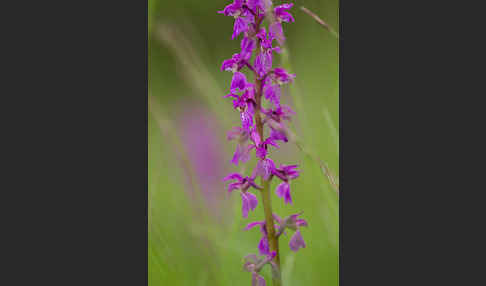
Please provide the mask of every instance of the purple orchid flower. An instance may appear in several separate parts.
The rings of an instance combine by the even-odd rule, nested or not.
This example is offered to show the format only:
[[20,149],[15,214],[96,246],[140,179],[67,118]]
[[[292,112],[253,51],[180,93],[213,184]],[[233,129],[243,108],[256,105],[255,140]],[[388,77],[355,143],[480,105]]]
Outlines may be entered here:
[[250,129],[253,125],[253,112],[251,108],[248,108],[240,112],[240,117],[242,124],[242,126],[244,129],[249,131]]
[[234,2],[226,6],[222,11],[218,11],[218,13],[223,14],[226,16],[230,16],[235,17],[239,16],[239,14],[241,14],[244,2],[244,0],[234,0]]
[[[242,127],[247,131],[250,132],[250,128],[253,126],[254,104],[255,106],[254,91],[254,86],[250,83],[246,83],[244,90],[244,92],[241,96],[235,93],[236,88],[228,94],[223,97],[231,97],[235,98],[233,101],[233,108],[240,110],[240,118],[242,123]],[[234,85],[237,85],[239,90],[241,87],[240,82]]]
[[289,106],[285,105],[281,105],[276,108],[272,109],[267,109],[261,108],[262,112],[266,115],[268,120],[273,120],[277,122],[282,122],[282,120],[286,120],[290,121],[292,115],[295,115],[295,113]]
[[232,58],[228,59],[223,61],[221,68],[221,71],[230,71],[234,73],[235,72],[241,69],[245,64],[244,57],[243,57],[239,54],[233,54]]
[[266,32],[265,28],[261,28],[259,32],[257,33],[256,37],[260,39],[261,53],[256,56],[254,64],[254,67],[259,77],[262,78],[271,70],[272,65],[273,51],[280,53],[280,47],[272,47],[272,42],[275,38],[273,33]]
[[298,166],[299,165],[280,165],[280,168],[276,169],[274,169],[273,175],[274,175],[280,178],[283,182],[277,186],[276,190],[276,194],[280,197],[283,197],[286,204],[289,203],[293,204],[292,203],[292,199],[290,193],[290,188],[289,181],[298,177],[299,175],[299,171],[295,170]]
[[[258,245],[259,253],[263,255],[266,255],[270,253],[268,241],[268,236],[266,226],[266,222],[264,221],[257,221],[250,223],[243,229],[246,231],[251,229],[256,226],[260,226],[260,231],[262,235],[262,236]],[[278,224],[274,226],[278,227]]]
[[303,219],[299,219],[298,216],[302,214],[300,212],[299,214],[295,214],[290,216],[289,217],[286,224],[288,229],[289,228],[295,230],[294,234],[291,238],[289,242],[289,246],[291,250],[295,252],[299,250],[300,248],[304,248],[307,246],[306,245],[300,232],[299,228],[303,226],[307,227],[307,221]]
[[299,230],[294,233],[294,234],[291,238],[290,242],[289,243],[290,249],[295,252],[299,250],[301,248],[305,248],[306,246],[306,245],[301,234]]
[[265,12],[265,6],[263,0],[248,0],[247,3],[249,10],[250,8],[252,12],[259,17],[263,16]]
[[228,186],[228,192],[231,192],[236,189],[239,189],[242,200],[242,214],[244,218],[248,218],[248,212],[255,209],[258,204],[257,196],[247,191],[251,187],[261,190],[262,188],[254,183],[254,178],[250,177],[244,177],[238,173],[233,173],[224,178],[224,180],[236,180],[236,182],[230,183]]
[[234,73],[240,70],[245,66],[251,67],[249,61],[254,50],[256,46],[256,40],[245,36],[242,40],[241,45],[241,49],[240,53],[235,54],[229,59],[224,60],[221,67],[221,71],[230,71]]
[[250,25],[254,23],[254,18],[252,14],[247,11],[246,11],[241,14],[242,16],[235,18],[234,28],[232,36],[232,40],[233,39],[237,38],[240,33],[248,31]]
[[292,82],[295,77],[295,74],[289,74],[285,69],[281,68],[275,68],[265,79],[263,87],[263,90],[265,98],[274,104],[277,108],[280,104],[281,90],[280,86],[286,83]]
[[233,75],[230,89],[232,93],[233,92],[235,92],[238,88],[240,91],[244,91],[247,85],[247,82],[246,77],[243,73],[236,71]]
[[[233,101],[233,107],[236,109],[243,109],[248,108],[252,109],[252,116],[253,114],[253,109],[254,105],[256,105],[254,94],[255,93],[254,89],[254,85],[251,83],[246,83],[246,84],[243,90],[244,91],[242,95],[241,96],[237,94],[236,93],[236,88],[235,88],[228,94],[224,96],[224,98],[231,97],[235,98]],[[235,83],[235,86],[238,85],[238,89],[240,89],[240,87],[239,83]]]
[[265,224],[265,221],[257,221],[250,223],[246,226],[244,230],[249,230],[254,227],[256,226],[260,226],[260,231],[262,234],[262,236],[258,245],[259,253],[263,255],[269,254],[269,246],[268,241],[267,232]]
[[289,216],[282,220],[278,215],[274,214],[273,213],[273,217],[277,222],[280,225],[278,235],[284,233],[285,229],[288,228],[295,231],[291,238],[289,242],[289,246],[292,251],[296,252],[301,248],[305,248],[306,245],[300,232],[300,227],[307,227],[308,225],[307,221],[303,219],[298,218],[303,212],[295,214]]
[[279,146],[274,142],[273,138],[270,137],[263,141],[261,141],[261,139],[257,131],[256,130],[252,130],[250,134],[250,136],[253,142],[248,148],[250,150],[254,148],[256,149],[256,155],[262,160],[266,158],[267,153],[268,145],[271,145],[277,148],[279,148]]
[[243,163],[247,162],[250,159],[248,145],[249,138],[249,134],[246,129],[243,128],[238,126],[239,127],[233,127],[233,129],[228,132],[227,137],[228,140],[232,140],[237,139],[237,143],[236,150],[233,157],[231,161],[233,164],[238,165],[239,160]]
[[264,158],[266,159],[260,160],[258,161],[257,165],[254,170],[252,176],[260,176],[265,180],[269,180],[271,176],[272,176],[275,169],[275,165],[272,159],[268,158]]
[[259,259],[255,254],[251,254],[247,255],[244,259],[245,260],[244,269],[248,272],[252,273],[252,286],[265,286],[266,282],[262,276],[258,274],[261,270],[264,265],[268,263],[272,264],[272,268],[276,268],[276,264],[272,261],[276,255],[275,250],[265,256],[263,259]]
[[296,76],[297,75],[288,73],[285,69],[281,68],[274,68],[272,78],[280,85],[287,83],[292,82]]
[[265,98],[274,104],[274,106],[278,107],[280,105],[280,101],[281,93],[280,85],[276,84],[265,84],[263,87],[263,91]]
[[231,16],[235,18],[233,30],[232,39],[235,39],[239,34],[248,30],[250,24],[254,24],[254,17],[251,12],[245,9],[245,0],[234,0],[234,2],[226,6],[222,11],[217,12],[226,16]]
[[256,57],[254,62],[254,66],[257,73],[259,77],[262,77],[271,69],[272,65],[272,56],[271,52],[267,51],[264,51],[259,54]]
[[293,22],[295,21],[293,17],[287,10],[289,10],[293,7],[293,3],[285,3],[275,7],[274,10],[275,16],[277,21],[282,22],[286,22],[288,23]]
[[285,38],[282,26],[280,22],[276,21],[269,26],[269,30],[270,32],[280,45],[284,45],[286,39]]
[[291,115],[295,114],[289,106],[283,105],[273,109],[266,109],[262,108],[262,111],[266,116],[264,120],[269,125],[270,129],[270,137],[275,140],[280,140],[288,143],[288,135],[289,131],[287,127],[283,121],[285,120],[290,121]]
[[293,3],[285,3],[274,8],[274,13],[276,21],[271,25],[270,25],[269,29],[274,36],[277,40],[280,45],[283,45],[285,41],[285,38],[283,33],[283,29],[281,23],[284,22],[290,23],[295,21],[293,17],[287,10],[291,9],[293,5]]
[[245,36],[242,40],[240,46],[241,46],[241,50],[240,54],[243,60],[247,61],[247,63],[250,59],[253,51],[256,47],[256,40],[252,38]]

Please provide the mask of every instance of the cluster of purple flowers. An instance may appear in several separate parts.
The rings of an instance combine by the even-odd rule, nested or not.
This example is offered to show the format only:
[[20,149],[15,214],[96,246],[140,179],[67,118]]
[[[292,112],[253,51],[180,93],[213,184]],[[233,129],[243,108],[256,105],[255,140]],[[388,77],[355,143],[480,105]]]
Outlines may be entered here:
[[[240,162],[247,163],[254,148],[258,162],[250,177],[233,172],[224,179],[234,181],[228,185],[228,191],[239,190],[242,200],[242,213],[244,218],[248,218],[248,213],[256,208],[258,204],[258,200],[255,194],[251,193],[249,189],[262,190],[254,181],[259,175],[264,181],[268,181],[275,177],[281,180],[275,191],[277,196],[282,197],[285,204],[292,203],[290,181],[300,176],[296,165],[281,165],[277,168],[273,160],[268,157],[270,147],[279,148],[278,141],[288,142],[288,130],[285,124],[295,114],[289,106],[282,105],[280,101],[282,85],[292,82],[295,76],[282,68],[272,68],[274,52],[281,53],[279,45],[283,45],[285,39],[282,27],[282,22],[294,22],[294,18],[288,11],[294,4],[283,4],[273,8],[272,0],[236,0],[218,12],[235,18],[232,40],[243,34],[240,46],[240,52],[234,54],[230,59],[224,60],[221,67],[221,71],[229,71],[233,74],[230,86],[230,91],[224,98],[233,98],[233,107],[240,113],[241,125],[233,128],[228,134],[228,140],[236,140],[237,144],[235,153],[231,161],[236,165]],[[259,259],[252,253],[245,258],[245,269],[253,274],[252,285],[265,285],[265,280],[258,273],[265,264],[271,264],[273,268],[279,268],[272,259],[279,254],[269,248],[267,225],[265,221],[259,221],[248,224],[245,231],[259,225],[262,237],[258,246],[259,252],[265,258]],[[289,244],[291,250],[295,251],[306,246],[300,231],[300,226],[307,226],[307,222],[303,219],[298,218],[302,213],[298,213],[282,219],[275,214],[273,216],[275,223],[274,227],[277,239],[287,228],[294,231]],[[245,67],[253,73],[254,82],[249,82],[246,75],[240,71]],[[269,17],[268,29],[260,26],[265,17]],[[267,100],[269,107],[265,108],[261,105],[263,98]],[[264,125],[269,128],[268,137],[264,138]]]

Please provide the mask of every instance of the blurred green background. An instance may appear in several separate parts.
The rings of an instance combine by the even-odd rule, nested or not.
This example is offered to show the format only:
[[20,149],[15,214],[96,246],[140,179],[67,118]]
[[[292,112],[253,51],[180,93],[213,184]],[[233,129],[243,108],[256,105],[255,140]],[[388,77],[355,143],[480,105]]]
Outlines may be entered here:
[[[228,194],[222,179],[228,172],[241,172],[249,174],[255,165],[254,158],[246,164],[236,166],[230,163],[236,142],[226,140],[226,132],[239,124],[239,114],[232,107],[231,100],[222,98],[229,90],[231,73],[220,71],[221,62],[239,51],[239,40],[231,40],[233,18],[217,14],[232,0],[181,0],[175,1],[149,0],[149,111],[148,125],[149,234],[148,252],[149,266],[149,285],[251,285],[251,274],[243,271],[243,257],[250,253],[258,253],[257,247],[260,237],[259,230],[242,231],[248,222],[263,220],[262,204],[244,220],[241,215],[241,199],[237,193]],[[336,188],[339,176],[339,112],[338,39],[300,10],[303,5],[318,15],[337,31],[339,27],[338,1],[315,1],[274,1],[274,6],[284,2],[295,3],[291,10],[296,22],[283,24],[287,48],[284,54],[275,56],[274,67],[281,64],[297,75],[295,82],[282,92],[282,102],[291,106],[297,113],[290,125],[302,149],[294,142],[282,143],[280,148],[270,153],[277,165],[298,163],[302,175],[291,184],[293,205],[286,205],[275,195],[276,179],[272,183],[272,197],[274,212],[283,217],[301,211],[310,225],[301,231],[308,247],[294,253],[287,247],[291,233],[280,239],[283,285],[338,285],[339,239],[338,195]],[[270,271],[265,267],[262,273],[271,286]]]

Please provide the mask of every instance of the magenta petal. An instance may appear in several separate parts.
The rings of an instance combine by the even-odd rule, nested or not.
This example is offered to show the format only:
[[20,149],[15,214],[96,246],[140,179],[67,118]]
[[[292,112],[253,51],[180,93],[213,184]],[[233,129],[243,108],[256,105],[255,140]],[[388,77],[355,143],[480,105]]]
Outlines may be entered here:
[[251,209],[253,211],[256,207],[258,203],[258,201],[255,195],[251,193],[247,192],[241,192],[242,204],[242,214],[244,218],[247,218],[248,217],[248,213]]
[[252,284],[250,285],[255,286],[257,286],[257,278],[258,274],[256,272],[252,272]]
[[234,54],[231,59],[224,60],[221,67],[221,71],[235,71],[237,67],[237,63],[236,59],[240,56],[238,54]]
[[280,183],[277,187],[276,190],[277,197],[278,196],[282,198],[284,197],[285,193],[288,188],[288,184],[285,182]]
[[223,14],[226,16],[233,16],[241,9],[243,2],[243,0],[235,0],[234,2],[226,6],[222,11],[218,11],[218,13]]
[[243,163],[246,163],[250,158],[250,153],[247,147],[246,149],[244,146],[240,145],[241,147],[240,161]]
[[274,129],[271,129],[270,133],[270,137],[275,140],[279,140],[284,142],[288,142],[288,139],[285,133],[282,131]]
[[256,147],[256,157],[257,155],[260,159],[264,159],[266,157],[267,153],[267,152],[266,148],[262,147]]
[[306,246],[306,245],[301,234],[299,230],[297,230],[291,238],[289,244],[291,250],[295,252],[296,251],[297,251],[301,248],[305,248]]
[[230,90],[235,93],[236,89],[240,89],[242,91],[244,90],[247,83],[246,77],[243,73],[239,72],[235,72],[233,75]]
[[254,272],[252,273],[254,274],[252,274],[255,280],[256,278],[256,282],[255,286],[266,286],[266,283],[264,278],[260,275]]
[[263,143],[269,145],[271,145],[277,148],[279,148],[278,144],[274,141],[272,137],[270,137],[266,139]]
[[282,12],[279,16],[279,17],[283,22],[287,22],[288,23],[293,22],[295,21],[292,15],[288,12]]
[[307,221],[304,219],[297,219],[296,222],[296,224],[298,227],[305,226],[307,227],[308,225]]
[[256,46],[256,42],[255,40],[245,36],[241,42],[241,53],[240,53],[243,59],[247,61],[251,58],[252,53]]
[[236,179],[240,181],[244,178],[238,173],[232,173],[230,174],[222,180],[224,180],[224,181],[228,180],[232,180]]
[[274,8],[276,9],[285,9],[287,10],[292,8],[294,4],[292,3],[285,3],[280,5],[276,7]]
[[269,85],[265,86],[264,90],[264,94],[265,98],[271,102],[277,107],[280,105],[281,90],[279,85],[275,84],[271,85]]
[[236,147],[236,149],[233,157],[231,161],[233,164],[238,165],[238,163],[240,159],[242,154],[241,145],[238,144]]
[[256,222],[249,223],[244,229],[244,230],[248,230],[256,226],[262,225],[266,223],[265,222],[259,221],[254,221]]
[[290,193],[290,187],[288,187],[288,189],[286,193],[285,192],[284,200],[285,204],[289,203],[292,204],[292,199]]
[[263,64],[265,72],[266,73],[271,70],[272,64],[272,53],[270,52],[266,52],[264,53],[263,54]]
[[[272,34],[277,40],[280,45],[283,45],[285,41],[285,37],[283,33],[282,24],[277,21],[275,22],[269,26],[269,30]],[[279,52],[278,50],[277,52]]]
[[253,130],[250,135],[252,140],[256,146],[260,145],[261,141],[261,140],[260,136],[256,130]]
[[275,220],[280,224],[284,223],[283,222],[283,220],[276,214],[274,213],[272,214],[274,219]]
[[239,34],[248,30],[248,22],[245,18],[241,17],[237,17],[235,20],[234,25],[234,30],[232,35],[232,39],[235,39]]
[[261,166],[263,171],[263,176],[265,180],[268,180],[273,173],[274,169],[275,171],[275,166],[274,161],[268,158],[259,162],[262,162]]
[[248,199],[244,193],[245,192],[241,192],[242,204],[242,214],[243,218],[247,218],[248,217],[248,213],[250,209],[250,205],[248,201]]
[[261,255],[266,255],[270,253],[269,250],[269,246],[268,241],[266,236],[262,236],[262,237],[259,243],[258,248]]
[[291,82],[296,77],[295,74],[289,74],[285,69],[281,68],[275,68],[274,71],[274,76],[277,81],[282,84]]
[[266,283],[263,277],[261,276],[256,272],[252,272],[252,286],[266,286]]
[[256,196],[252,193],[248,192],[246,192],[246,194],[249,204],[249,206],[252,211],[256,208],[258,204],[258,200]]
[[248,6],[256,15],[257,11],[257,8],[261,10],[259,11],[263,11],[264,9],[264,7],[263,0],[248,0]]
[[228,185],[228,192],[232,192],[233,190],[237,189],[242,185],[238,182],[234,182],[236,183],[232,183]]
[[271,52],[263,52],[259,54],[258,54],[256,58],[255,57],[254,66],[256,71],[260,77],[262,77],[271,69],[272,65],[272,56]]
[[274,10],[276,17],[282,21],[287,22],[293,22],[295,21],[291,14],[287,11],[286,10],[292,9],[293,3],[286,3],[275,7]]
[[242,124],[242,128],[249,132],[251,126],[253,126],[253,118],[251,113],[247,110],[244,111],[240,113],[240,117]]
[[273,160],[269,159],[271,158],[267,158],[259,161],[258,162],[253,175],[260,176],[261,176],[266,180],[268,180],[275,170],[275,166]]

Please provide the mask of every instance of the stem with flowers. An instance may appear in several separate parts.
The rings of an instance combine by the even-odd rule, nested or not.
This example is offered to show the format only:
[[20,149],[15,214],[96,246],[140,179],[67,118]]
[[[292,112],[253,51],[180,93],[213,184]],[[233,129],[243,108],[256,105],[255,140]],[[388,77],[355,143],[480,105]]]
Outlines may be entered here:
[[[270,183],[274,176],[281,180],[275,191],[276,195],[284,200],[284,204],[292,204],[290,189],[290,181],[299,177],[298,165],[281,165],[277,168],[274,162],[269,156],[270,146],[280,148],[276,141],[288,142],[288,129],[285,123],[294,113],[291,108],[280,103],[281,86],[293,81],[296,75],[288,73],[284,68],[272,68],[273,52],[279,53],[285,40],[281,22],[294,22],[294,18],[288,11],[294,4],[283,4],[273,8],[271,0],[236,0],[218,12],[235,18],[232,40],[243,34],[240,46],[241,51],[223,62],[221,69],[233,73],[229,94],[224,97],[233,97],[233,108],[240,112],[241,125],[233,128],[228,134],[228,140],[237,139],[236,151],[231,161],[236,165],[240,162],[246,163],[249,159],[251,151],[255,149],[257,164],[250,177],[237,173],[231,173],[224,180],[235,180],[228,185],[228,192],[238,190],[242,200],[242,216],[247,219],[249,211],[253,211],[258,206],[258,200],[255,194],[251,193],[250,189],[260,190],[262,197],[262,201],[265,217],[264,221],[257,221],[247,224],[245,231],[258,225],[262,236],[258,245],[259,252],[263,257],[259,258],[254,254],[250,254],[245,257],[244,269],[252,274],[252,286],[265,286],[266,282],[259,273],[265,265],[271,265],[273,286],[282,286],[280,266],[279,243],[278,239],[288,229],[294,231],[289,243],[290,250],[294,251],[307,247],[300,232],[300,227],[307,226],[307,222],[299,217],[303,212],[291,215],[283,219],[272,212],[272,205]],[[246,67],[253,73],[254,81],[249,83],[245,74],[240,71]],[[268,29],[260,26],[267,17]],[[256,177],[261,177],[261,186],[255,183]],[[265,140],[265,125],[268,130],[268,136]],[[252,60],[254,50],[256,50],[254,60]],[[275,39],[278,44],[273,47]]]
[[[262,176],[261,180],[262,188],[261,192],[263,208],[265,217],[265,225],[267,226],[268,236],[268,240],[270,251],[275,253],[274,261],[276,266],[276,271],[272,272],[272,280],[274,286],[281,286],[280,260],[278,238],[276,235],[272,214],[273,214],[271,201],[270,190],[270,185],[271,177],[269,180],[265,180]],[[261,100],[262,86],[261,81],[257,79],[256,82],[256,101],[255,120],[258,134],[263,139],[263,123],[260,114],[259,110],[261,109]]]

